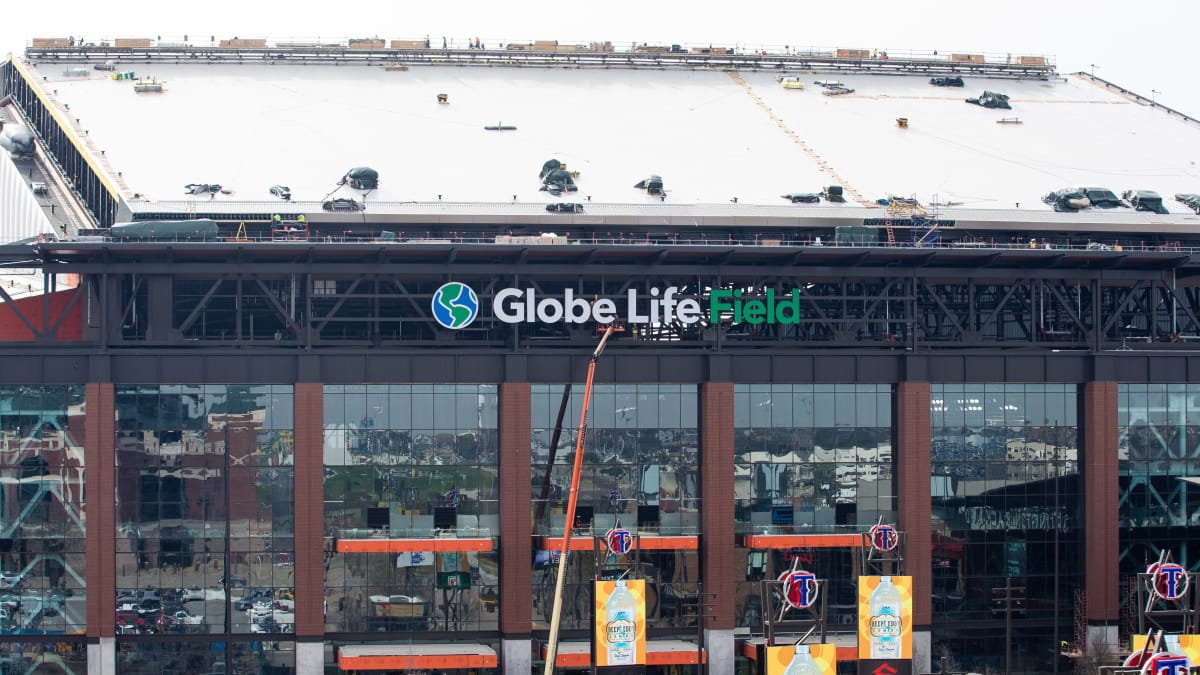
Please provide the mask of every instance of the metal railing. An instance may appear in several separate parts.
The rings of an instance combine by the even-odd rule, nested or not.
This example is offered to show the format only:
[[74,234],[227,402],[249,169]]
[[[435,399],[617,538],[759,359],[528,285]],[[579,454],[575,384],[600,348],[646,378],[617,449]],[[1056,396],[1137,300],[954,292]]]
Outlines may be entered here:
[[[971,63],[960,59],[970,56],[990,65],[1021,65],[1021,59],[1042,59],[1046,67],[1054,67],[1056,60],[1054,55],[1042,53],[991,52],[966,49],[890,49],[883,45],[848,45],[834,46],[772,42],[691,42],[668,39],[651,41],[622,39],[616,40],[575,39],[567,40],[465,35],[388,36],[379,34],[351,36],[233,36],[178,34],[146,36],[74,36],[28,39],[26,49],[61,47],[116,47],[118,40],[139,39],[147,41],[154,48],[198,48],[221,49],[221,41],[232,39],[244,42],[259,40],[272,49],[361,48],[364,42],[381,41],[389,50],[393,41],[416,45],[431,51],[473,50],[477,40],[483,51],[505,51],[527,46],[527,51],[554,51],[548,48],[562,48],[563,52],[604,47],[615,53],[656,53],[649,50],[662,49],[669,53],[681,53],[727,55],[776,55],[821,58],[865,58],[860,56],[838,57],[839,53],[858,52],[867,54],[866,60],[902,60]],[[69,40],[68,45],[45,44],[46,39]],[[227,46],[223,48],[235,50],[243,47]]]
[[361,235],[348,230],[338,234],[307,235],[300,233],[291,237],[280,237],[267,234],[248,234],[244,236],[186,237],[143,239],[114,237],[109,235],[89,235],[74,237],[43,237],[36,240],[4,241],[0,243],[57,244],[106,244],[196,246],[219,244],[346,245],[371,245],[394,246],[419,245],[489,245],[520,248],[531,247],[598,245],[618,246],[757,247],[771,248],[788,247],[870,249],[892,249],[1010,251],[1021,250],[1094,252],[1143,252],[1191,255],[1200,254],[1200,246],[1186,246],[1179,242],[1153,243],[1115,239],[1110,241],[1082,243],[1058,243],[1033,239],[1025,241],[1003,241],[990,238],[978,238],[967,241],[927,242],[917,245],[907,242],[839,241],[833,238],[814,236],[779,238],[768,236],[709,238],[656,238],[631,236],[627,237],[568,237],[566,242],[535,242],[536,235],[529,237],[530,241],[497,242],[494,236],[486,237],[463,235],[405,235],[402,231],[397,239],[384,239],[374,235]]

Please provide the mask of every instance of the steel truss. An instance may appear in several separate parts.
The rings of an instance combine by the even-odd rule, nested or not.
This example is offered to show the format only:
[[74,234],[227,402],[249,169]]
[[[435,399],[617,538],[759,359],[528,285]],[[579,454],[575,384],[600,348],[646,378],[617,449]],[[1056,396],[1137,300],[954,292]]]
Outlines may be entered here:
[[[503,323],[492,314],[492,299],[503,288],[532,289],[538,298],[561,297],[567,289],[589,302],[610,298],[623,318],[631,290],[645,313],[652,289],[677,288],[677,299],[696,298],[706,313],[713,289],[736,290],[742,301],[765,299],[770,288],[777,302],[788,301],[776,323],[735,322],[731,311],[687,325],[676,320],[619,326],[612,345],[618,349],[769,350],[835,349],[924,351],[966,348],[1042,350],[1191,349],[1200,338],[1200,290],[1188,256],[1146,258],[1134,269],[1110,263],[1100,269],[1081,254],[1079,267],[1068,267],[1073,258],[1059,253],[1033,268],[1028,259],[932,252],[838,251],[836,260],[818,249],[736,248],[725,250],[619,246],[587,248],[567,246],[507,253],[494,245],[441,251],[419,246],[390,248],[294,247],[279,255],[261,255],[255,247],[201,247],[184,253],[169,246],[149,250],[113,245],[98,251],[42,252],[42,256],[14,256],[7,264],[41,269],[45,291],[53,290],[56,274],[76,274],[82,279],[66,311],[86,302],[90,316],[83,340],[107,347],[194,347],[255,346],[304,350],[328,346],[548,349],[591,345],[597,330],[597,323]],[[467,328],[451,331],[438,326],[431,313],[431,300],[438,287],[450,280],[467,283],[480,297],[480,314]],[[42,342],[53,341],[64,317],[43,313],[40,326],[17,310],[17,315]],[[1,289],[0,300],[18,310]]]

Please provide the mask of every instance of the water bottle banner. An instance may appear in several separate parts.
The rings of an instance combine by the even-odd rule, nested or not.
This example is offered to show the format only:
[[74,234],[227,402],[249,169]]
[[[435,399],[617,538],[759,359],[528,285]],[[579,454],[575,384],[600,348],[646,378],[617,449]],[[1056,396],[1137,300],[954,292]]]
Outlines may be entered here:
[[858,653],[860,659],[912,659],[912,579],[908,576],[860,576],[858,586],[859,594],[858,613],[859,620],[858,637]]
[[[1188,658],[1190,667],[1200,666],[1200,635],[1188,635],[1164,635],[1165,649],[1170,652],[1184,655]],[[1144,648],[1147,636],[1143,634],[1132,635],[1132,650],[1136,652]]]
[[793,645],[767,647],[765,675],[837,675],[836,644],[813,644],[811,645],[802,645],[800,651]]
[[595,581],[595,626],[596,644],[595,649],[597,666],[646,665],[646,593],[644,580]]

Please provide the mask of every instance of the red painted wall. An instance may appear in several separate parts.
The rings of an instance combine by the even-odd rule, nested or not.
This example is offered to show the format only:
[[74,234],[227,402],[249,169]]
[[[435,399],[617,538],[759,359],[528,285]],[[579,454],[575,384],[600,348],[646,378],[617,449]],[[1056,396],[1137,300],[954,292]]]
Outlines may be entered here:
[[[0,341],[32,341],[35,336],[20,319],[7,302],[0,300]],[[83,315],[86,299],[80,296],[58,329],[57,340],[81,340],[83,329]],[[13,303],[20,312],[39,331],[42,327],[43,296],[38,295],[30,297],[18,299]],[[49,329],[53,326],[69,303],[76,289],[70,289],[49,294]]]

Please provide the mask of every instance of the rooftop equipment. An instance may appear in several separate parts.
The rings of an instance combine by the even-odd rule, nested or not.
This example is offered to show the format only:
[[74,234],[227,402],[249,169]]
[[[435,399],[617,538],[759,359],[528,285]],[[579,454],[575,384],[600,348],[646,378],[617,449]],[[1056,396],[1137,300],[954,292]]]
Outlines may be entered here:
[[955,76],[955,77],[932,77],[929,82],[931,85],[945,87],[964,87],[963,78]]
[[187,184],[185,187],[185,194],[199,195],[202,194],[215,194],[222,191],[222,187],[220,184]]
[[1082,190],[1069,188],[1049,193],[1042,198],[1043,202],[1050,205],[1058,212],[1073,212],[1090,207],[1091,203],[1087,196]]
[[1161,214],[1166,214],[1170,212],[1163,206],[1162,198],[1157,192],[1149,190],[1127,190],[1121,196],[1138,211],[1146,211]]
[[164,83],[159,81],[154,78],[148,79],[140,79],[134,83],[134,91],[137,93],[160,93],[165,91]]
[[818,203],[820,200],[820,195],[816,193],[793,193],[791,194],[782,195],[782,198],[787,199],[792,203]]
[[1105,188],[1091,187],[1084,187],[1080,189],[1090,201],[1091,206],[1104,209],[1113,208],[1128,208],[1128,205],[1121,200],[1114,192]]
[[842,185],[831,185],[826,187],[825,187],[821,194],[828,202],[845,202]]
[[647,194],[658,195],[665,195],[662,177],[658,175],[651,175],[634,185],[635,188],[646,190]]
[[372,190],[378,188],[378,172],[368,167],[356,167],[349,170],[343,177],[339,184],[347,184],[352,188],[362,190]]
[[1200,216],[1200,194],[1190,193],[1179,193],[1175,195],[1175,199],[1193,210]]
[[1011,109],[1009,102],[1009,96],[1005,94],[985,90],[979,97],[965,99],[966,102],[982,106],[983,107],[993,109]]

